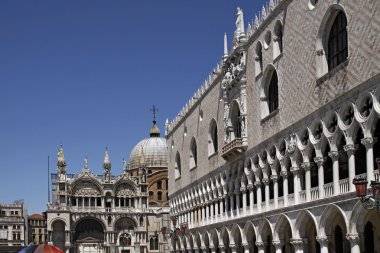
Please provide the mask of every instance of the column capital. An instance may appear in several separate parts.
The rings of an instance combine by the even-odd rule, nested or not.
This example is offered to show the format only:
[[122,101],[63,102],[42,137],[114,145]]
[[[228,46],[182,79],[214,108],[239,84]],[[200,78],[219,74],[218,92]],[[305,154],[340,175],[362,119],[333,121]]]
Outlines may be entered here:
[[276,175],[271,175],[270,177],[275,184],[278,180],[278,176]]
[[303,162],[305,163],[301,163],[301,167],[306,171],[309,171],[311,167],[312,163],[310,162]]
[[257,188],[261,186],[261,182],[259,181],[255,181],[254,184]]
[[260,241],[262,242],[257,242],[255,243],[259,250],[263,250],[265,246],[264,242]]
[[288,171],[281,171],[280,174],[284,179],[287,179],[288,177]]
[[318,167],[322,166],[325,161],[326,160],[322,157],[315,157],[314,160],[315,163],[317,163]]
[[360,241],[359,235],[357,234],[346,234],[347,241],[348,239],[351,245],[357,245],[358,245],[358,244]]
[[299,173],[300,169],[301,168],[294,166],[296,167],[291,167],[290,170],[294,175],[297,175]]
[[274,246],[276,250],[276,251],[282,248],[283,243],[279,240],[280,241],[272,241],[272,243]]
[[218,247],[223,253],[225,249],[225,246],[223,245],[219,245]]
[[350,155],[354,155],[358,149],[360,147],[356,144],[348,144],[344,146],[343,147],[344,151],[350,156]]
[[329,154],[328,155],[333,161],[337,161],[339,156],[338,151],[331,151],[327,153]]
[[373,145],[375,142],[374,138],[370,137],[366,137],[362,139],[361,138],[361,143],[367,148],[365,149],[369,149],[373,147]]
[[326,236],[317,236],[316,239],[321,246],[326,247],[327,247],[329,240],[330,239]]
[[264,185],[269,185],[269,179],[267,178],[263,178],[262,181]]
[[249,249],[249,244],[247,243],[243,243],[242,245],[244,248],[245,249]]
[[230,244],[229,246],[231,250],[233,250],[237,248],[236,245],[237,244]]
[[304,239],[300,238],[292,238],[291,237],[290,242],[294,247],[298,247],[303,246],[304,242]]
[[247,189],[250,191],[253,190],[253,183],[252,185],[251,183],[247,185]]
[[240,187],[240,192],[245,192],[247,188],[245,187]]

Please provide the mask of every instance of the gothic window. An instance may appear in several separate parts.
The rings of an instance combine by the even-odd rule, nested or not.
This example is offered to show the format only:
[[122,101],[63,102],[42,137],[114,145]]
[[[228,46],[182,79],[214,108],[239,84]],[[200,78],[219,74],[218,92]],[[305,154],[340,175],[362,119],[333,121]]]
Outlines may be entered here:
[[276,71],[273,71],[268,90],[268,101],[269,113],[271,113],[277,109],[278,109],[278,80]]
[[372,223],[371,222],[367,222],[364,229],[364,239],[365,251],[363,252],[374,253],[374,227]]
[[157,236],[155,237],[151,237],[150,240],[150,250],[158,250],[158,240]]
[[140,226],[143,226],[144,224],[144,219],[141,215],[139,221]]
[[158,181],[157,182],[157,189],[162,189],[162,181],[160,180]]
[[236,103],[233,104],[231,115],[231,121],[233,129],[234,138],[231,138],[232,140],[236,138],[241,138],[242,136],[242,125],[241,127],[242,122],[241,115],[239,107],[240,106]]
[[131,246],[132,238],[131,240],[131,235],[127,233],[122,233],[124,234],[120,235],[119,240],[121,246]]
[[175,179],[177,179],[181,177],[181,161],[179,152],[177,152],[175,160]]
[[190,169],[195,168],[197,165],[197,145],[194,137],[193,137],[190,144],[190,160],[189,158],[190,165]]
[[209,130],[208,147],[208,151],[209,156],[213,154],[218,151],[218,140],[217,125],[215,120],[213,118],[210,124]]
[[274,31],[274,35],[273,42],[274,40],[273,46],[274,44],[273,51],[273,58],[275,59],[282,53],[283,49],[283,29],[282,25],[280,21],[277,21],[275,25]]
[[347,21],[346,17],[342,11],[338,11],[338,13],[335,18],[334,22],[331,28],[328,39],[328,53],[327,51],[328,59],[328,67],[329,71],[333,69],[337,66],[342,63],[347,59],[348,55],[347,27]]
[[334,233],[335,251],[337,253],[343,253],[343,232],[340,226],[336,226],[335,229]]
[[260,76],[258,75],[262,73],[262,44],[259,42],[258,42],[255,49],[255,77]]

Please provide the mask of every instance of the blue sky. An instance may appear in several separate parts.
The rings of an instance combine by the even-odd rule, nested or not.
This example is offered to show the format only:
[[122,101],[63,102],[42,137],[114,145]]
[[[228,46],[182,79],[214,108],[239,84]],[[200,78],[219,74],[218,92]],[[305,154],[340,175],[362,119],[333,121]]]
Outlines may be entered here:
[[120,173],[123,158],[128,159],[131,150],[138,141],[148,136],[152,120],[151,106],[155,104],[159,109],[157,118],[162,134],[164,133],[164,122],[166,118],[172,119],[203,82],[223,56],[223,33],[227,32],[230,47],[235,24],[236,7],[240,6],[244,12],[245,24],[252,20],[266,0],[194,0],[190,1],[172,0],[139,0],[117,1],[77,0],[67,1],[43,0],[35,1],[1,0],[0,5],[0,194],[0,203],[7,203],[23,198],[28,206],[29,214],[45,211],[47,201],[47,157],[50,156],[50,169],[55,172],[56,157],[58,146],[63,145],[69,173],[77,173],[83,165],[83,158],[87,155],[91,171],[101,173],[105,147],[108,146],[113,174]]

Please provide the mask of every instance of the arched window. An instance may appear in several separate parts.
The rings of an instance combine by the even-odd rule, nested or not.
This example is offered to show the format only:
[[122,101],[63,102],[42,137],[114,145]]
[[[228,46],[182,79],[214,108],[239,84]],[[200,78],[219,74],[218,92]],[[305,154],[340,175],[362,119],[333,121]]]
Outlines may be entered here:
[[235,102],[232,108],[231,115],[231,121],[233,129],[234,136],[235,137],[230,139],[232,140],[236,138],[241,138],[242,136],[242,131],[241,120],[242,122],[241,115],[239,105]]
[[155,237],[151,237],[150,240],[150,250],[158,250],[158,240],[157,236]]
[[347,28],[347,20],[345,15],[342,11],[338,11],[333,24],[329,33],[328,42],[328,50],[327,54],[328,66],[329,71],[333,69],[337,66],[347,60],[348,54]]
[[271,113],[277,109],[278,109],[278,80],[276,71],[273,71],[273,72],[268,89],[268,101],[269,113]]
[[175,162],[175,179],[177,179],[181,177],[181,162],[180,155],[177,151]]
[[149,195],[150,199],[152,199],[154,195],[154,192],[153,191],[149,191]]
[[193,137],[190,144],[190,155],[189,159],[190,165],[189,164],[190,168],[190,169],[195,168],[197,165],[197,146],[195,138]]
[[162,181],[160,180],[158,181],[157,182],[157,189],[162,189]]
[[282,40],[283,34],[283,29],[282,25],[280,21],[277,21],[274,28],[273,46],[274,44],[273,51],[273,59],[277,58],[282,52],[283,50],[283,38]]
[[157,199],[158,201],[162,201],[162,192],[158,191],[157,194]]
[[141,215],[139,221],[140,226],[143,226],[144,224],[144,219]]
[[217,125],[215,120],[213,118],[210,124],[209,130],[208,145],[208,151],[209,156],[213,154],[218,151],[218,140]]
[[343,232],[339,225],[335,227],[334,235],[335,251],[337,253],[343,253]]
[[258,42],[255,49],[255,75],[256,77],[260,75],[262,72],[262,44],[259,42]]

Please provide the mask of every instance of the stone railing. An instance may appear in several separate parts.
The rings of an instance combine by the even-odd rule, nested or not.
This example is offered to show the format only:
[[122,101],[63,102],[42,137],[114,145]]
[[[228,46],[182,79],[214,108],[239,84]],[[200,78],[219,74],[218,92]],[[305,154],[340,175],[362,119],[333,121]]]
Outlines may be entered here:
[[349,190],[349,183],[348,178],[340,180],[339,181],[339,190],[341,191],[338,191],[342,194],[343,193],[347,193]]
[[324,194],[325,192],[324,196],[327,197],[333,196],[333,183],[331,182],[332,183],[325,184],[324,187]]
[[311,197],[311,199],[312,201],[318,199],[319,197],[319,191],[318,186],[316,187],[314,187],[310,189]]

